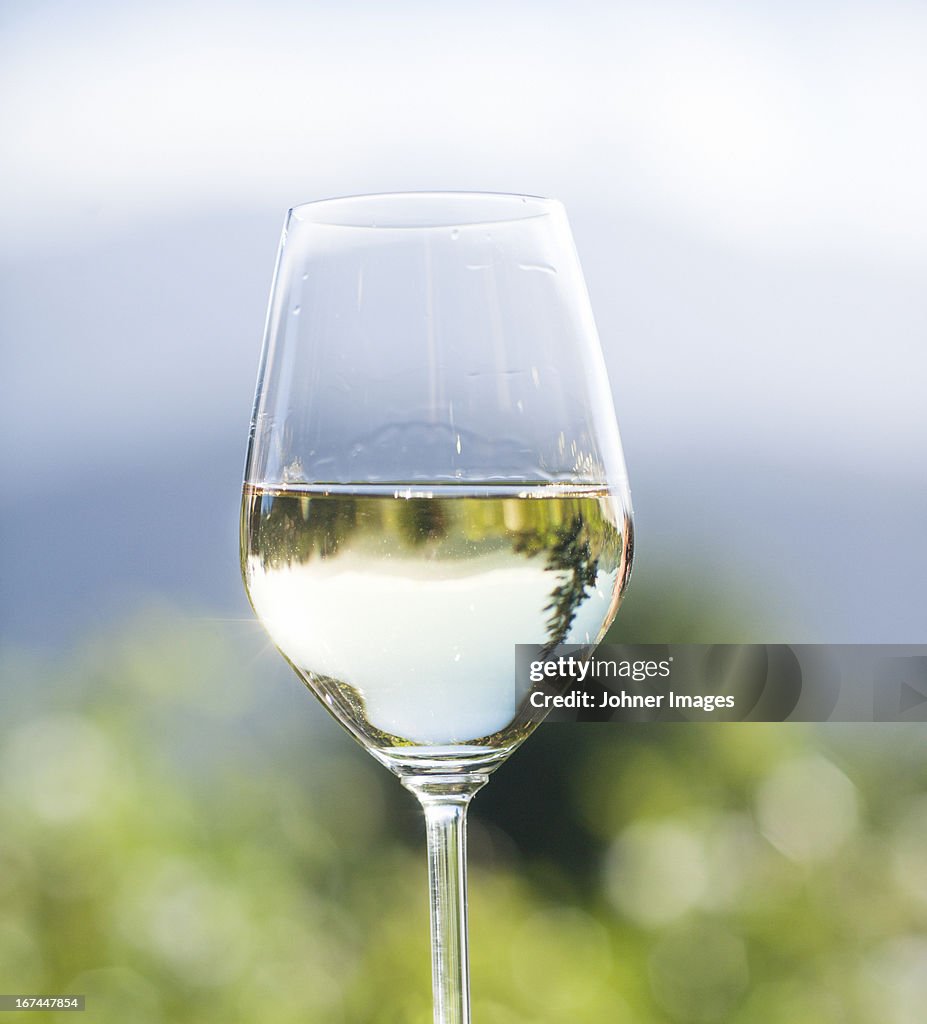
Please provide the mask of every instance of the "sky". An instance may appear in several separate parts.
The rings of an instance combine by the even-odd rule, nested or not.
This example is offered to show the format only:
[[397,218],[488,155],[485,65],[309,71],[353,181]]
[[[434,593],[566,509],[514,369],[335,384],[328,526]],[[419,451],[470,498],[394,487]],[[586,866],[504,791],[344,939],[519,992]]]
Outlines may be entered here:
[[925,481],[927,310],[922,287],[927,263],[927,143],[922,114],[927,98],[927,7],[912,3],[402,3],[83,3],[7,0],[0,14],[0,122],[4,184],[0,198],[0,320],[9,442],[3,449],[3,529],[11,537],[0,635],[30,640],[81,628],[88,604],[111,609],[136,592],[155,590],[220,604],[234,586],[235,505],[274,251],[287,207],[331,195],[430,188],[511,191],[555,196],[567,207],[591,294],[623,433],[641,541],[638,570],[672,559],[722,586],[722,565],[744,577],[795,622],[795,640],[924,640]]
[[927,80],[923,59],[927,11],[918,4],[592,4],[422,4],[166,3],[153,10],[139,4],[11,2],[4,6],[3,115],[3,136],[12,146],[4,215],[7,237],[35,238],[36,216],[68,231],[129,223],[180,208],[214,207],[303,187],[310,199],[317,183],[345,188],[369,186],[372,156],[379,174],[416,186],[416,178],[528,180],[586,194],[594,187],[597,204],[629,206],[689,224],[713,235],[791,251],[797,242],[834,253],[864,242],[877,257],[920,255],[927,235],[927,198],[920,186],[927,168],[927,140],[918,129]]

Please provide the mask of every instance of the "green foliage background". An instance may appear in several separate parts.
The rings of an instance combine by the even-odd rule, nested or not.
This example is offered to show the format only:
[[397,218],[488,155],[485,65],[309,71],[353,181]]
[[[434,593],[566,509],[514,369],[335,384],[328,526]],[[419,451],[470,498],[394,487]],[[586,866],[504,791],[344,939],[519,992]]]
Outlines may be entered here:
[[[61,657],[12,650],[5,653],[0,761],[0,992],[86,993],[84,1021],[144,1024],[233,1022],[425,1024],[431,1016],[423,826],[413,799],[323,714],[251,622],[219,622],[164,607],[150,608]],[[879,726],[545,724],[475,800],[471,828],[472,1009],[476,1024],[714,1024],[922,1024],[927,1003],[927,762],[921,727]],[[612,639],[674,642],[754,639],[744,604],[678,594],[675,603],[655,598],[673,587],[634,585]],[[11,1013],[9,1019],[74,1021],[72,1015]]]

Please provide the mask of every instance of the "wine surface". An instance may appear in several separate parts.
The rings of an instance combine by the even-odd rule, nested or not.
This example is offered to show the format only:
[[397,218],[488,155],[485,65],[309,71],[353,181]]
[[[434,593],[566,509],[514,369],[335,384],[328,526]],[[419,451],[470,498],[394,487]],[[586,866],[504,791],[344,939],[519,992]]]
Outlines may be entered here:
[[622,501],[604,489],[554,486],[395,488],[327,487],[275,489],[246,485],[242,510],[242,569],[250,601],[272,640],[326,707],[374,753],[430,756],[461,748],[512,749],[537,725],[539,713],[528,706],[528,686],[515,680],[515,645],[594,644],[613,620],[630,571],[631,519]]

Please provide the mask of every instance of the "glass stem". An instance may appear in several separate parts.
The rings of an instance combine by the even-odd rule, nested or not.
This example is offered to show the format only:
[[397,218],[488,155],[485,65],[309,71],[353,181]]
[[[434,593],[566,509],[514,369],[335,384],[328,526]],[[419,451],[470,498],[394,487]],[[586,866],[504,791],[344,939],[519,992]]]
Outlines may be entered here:
[[466,873],[466,815],[471,798],[487,781],[487,775],[472,774],[459,776],[438,776],[403,778],[403,785],[414,793],[423,807],[426,820],[430,901],[434,1024],[470,1024],[467,898]]

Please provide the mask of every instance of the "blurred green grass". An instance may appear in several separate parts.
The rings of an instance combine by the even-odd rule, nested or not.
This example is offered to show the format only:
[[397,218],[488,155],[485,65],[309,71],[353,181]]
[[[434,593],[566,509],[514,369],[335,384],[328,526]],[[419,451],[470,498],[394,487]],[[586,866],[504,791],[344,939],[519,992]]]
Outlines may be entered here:
[[[63,655],[6,651],[0,758],[0,992],[87,993],[89,1022],[369,1022],[426,1024],[431,1015],[423,826],[414,800],[323,714],[251,623],[220,623],[153,606]],[[471,832],[472,1013],[477,1024],[631,1022],[641,1024],[921,1024],[927,999],[927,767],[923,730],[917,726],[586,724],[545,724],[494,778],[474,803]],[[614,639],[672,642],[749,639],[753,627],[740,602],[657,600],[656,590],[630,603]],[[37,1019],[74,1020],[60,1012]]]

